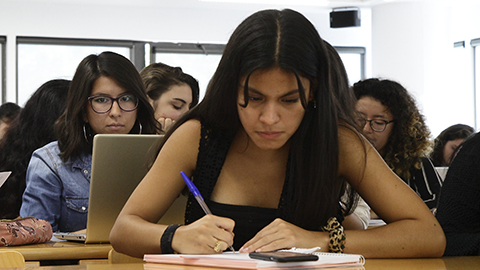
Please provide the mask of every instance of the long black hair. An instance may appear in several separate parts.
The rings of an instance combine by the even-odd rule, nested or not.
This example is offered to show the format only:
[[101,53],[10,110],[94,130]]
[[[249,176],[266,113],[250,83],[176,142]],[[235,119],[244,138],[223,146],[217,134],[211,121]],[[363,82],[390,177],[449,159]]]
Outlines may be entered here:
[[70,84],[70,80],[59,80],[47,81],[31,96],[18,116],[12,123],[6,133],[4,138],[0,141],[0,171],[11,171],[12,173],[4,184],[0,190],[0,219],[5,218],[10,219],[18,217],[20,208],[22,201],[22,197],[26,184],[25,178],[29,161],[33,151],[57,139],[54,133],[54,124],[57,119],[63,112],[66,106],[66,100],[68,91]]
[[[247,78],[245,85],[245,99],[242,105],[248,107],[248,78],[255,70],[279,67],[296,75],[299,87],[301,102],[306,111],[303,119],[296,133],[292,136],[289,157],[288,180],[293,181],[291,195],[286,197],[287,214],[293,223],[307,229],[319,230],[329,218],[339,214],[341,197],[345,192],[345,181],[338,177],[339,149],[338,130],[340,123],[352,123],[353,116],[349,119],[339,119],[339,116],[352,115],[341,106],[335,91],[340,90],[333,87],[330,78],[330,59],[325,44],[312,24],[301,14],[292,10],[266,10],[255,13],[243,21],[236,29],[228,41],[220,63],[207,88],[206,95],[202,102],[176,122],[166,135],[167,139],[174,130],[188,119],[197,119],[212,128],[213,132],[224,132],[231,134],[242,128],[237,109],[237,94],[241,78]],[[313,100],[309,103],[299,77],[307,78],[310,82],[310,90]],[[350,211],[355,200],[351,199],[346,206],[346,212]],[[348,80],[341,74],[337,74],[340,80]],[[340,84],[348,88],[348,82]]]
[[21,110],[21,107],[15,103],[11,102],[9,102],[2,104],[0,107],[0,124],[3,122],[9,124],[10,124],[13,119],[18,115]]

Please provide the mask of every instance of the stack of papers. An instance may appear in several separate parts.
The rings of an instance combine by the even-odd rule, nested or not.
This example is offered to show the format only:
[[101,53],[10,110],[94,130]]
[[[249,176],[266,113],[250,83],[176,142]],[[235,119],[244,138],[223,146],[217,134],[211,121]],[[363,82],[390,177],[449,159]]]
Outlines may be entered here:
[[319,268],[356,266],[348,269],[363,269],[364,261],[363,255],[315,252],[311,253],[319,257],[318,261],[286,262],[276,262],[259,260],[250,258],[248,253],[230,252],[225,252],[221,254],[204,255],[174,254],[144,255],[144,259],[147,263],[144,268],[147,269],[161,269],[161,266],[155,264],[175,264],[199,266],[210,267],[232,268],[239,269],[296,269]]

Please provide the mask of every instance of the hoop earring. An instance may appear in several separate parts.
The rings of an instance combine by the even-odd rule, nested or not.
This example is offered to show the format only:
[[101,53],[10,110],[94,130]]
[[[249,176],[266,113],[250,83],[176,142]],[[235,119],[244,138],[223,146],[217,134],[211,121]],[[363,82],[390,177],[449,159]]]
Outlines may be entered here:
[[142,134],[142,125],[140,121],[138,121],[139,125],[139,134]]
[[86,130],[86,123],[84,123],[83,126],[83,131],[84,137],[87,142],[88,144],[89,142]]

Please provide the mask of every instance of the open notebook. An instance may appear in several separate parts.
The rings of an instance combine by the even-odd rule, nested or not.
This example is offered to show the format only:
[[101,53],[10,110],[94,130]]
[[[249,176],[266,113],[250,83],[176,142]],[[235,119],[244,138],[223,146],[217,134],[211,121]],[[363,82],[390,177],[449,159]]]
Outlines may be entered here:
[[148,170],[148,163],[155,154],[153,150],[163,136],[159,135],[139,135],[99,134],[94,137],[93,143],[92,162],[92,172],[90,184],[89,204],[86,234],[70,233],[54,233],[54,236],[59,239],[79,241],[85,241],[85,243],[105,243],[109,242],[109,233],[119,213],[131,194]]
[[175,254],[156,255],[144,254],[144,260],[148,263],[144,265],[144,270],[155,269],[165,269],[161,264],[174,264],[198,266],[216,268],[214,267],[241,269],[305,269],[335,267],[354,267],[349,269],[362,269],[365,261],[363,255],[351,254],[328,253],[322,252],[313,252],[318,248],[308,249],[297,249],[293,248],[288,251],[318,255],[318,261],[283,262],[276,262],[260,260],[250,258],[248,253],[230,252],[225,252],[221,254],[203,255]]

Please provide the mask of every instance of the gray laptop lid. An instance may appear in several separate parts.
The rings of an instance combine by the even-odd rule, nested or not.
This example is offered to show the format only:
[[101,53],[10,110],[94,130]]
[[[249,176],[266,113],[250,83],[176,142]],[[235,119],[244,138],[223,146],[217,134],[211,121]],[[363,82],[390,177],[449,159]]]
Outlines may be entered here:
[[130,195],[144,176],[148,170],[148,163],[155,154],[155,149],[159,142],[163,136],[159,135],[140,135],[98,134],[93,138],[92,171],[90,188],[86,243],[98,243],[109,242],[109,235],[117,217]]

